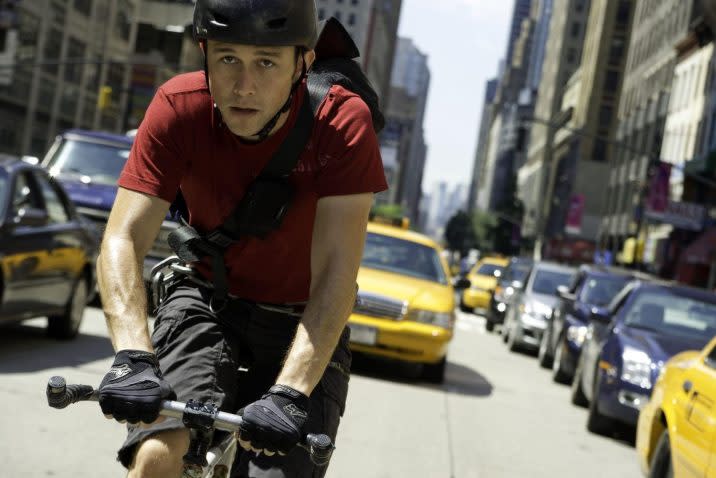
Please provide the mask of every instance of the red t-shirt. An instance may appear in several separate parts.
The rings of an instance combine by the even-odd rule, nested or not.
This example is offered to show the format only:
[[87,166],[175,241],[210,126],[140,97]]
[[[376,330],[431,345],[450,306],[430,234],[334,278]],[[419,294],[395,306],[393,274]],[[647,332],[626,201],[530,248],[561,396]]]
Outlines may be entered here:
[[[187,203],[190,224],[202,234],[220,226],[242,198],[248,186],[273,156],[295,122],[301,102],[306,93],[305,83],[297,90],[288,120],[280,130],[263,142],[252,144],[243,142],[224,126],[214,109],[203,71],[176,76],[162,86],[154,97],[139,128],[131,153],[118,182],[121,187],[151,195],[172,202],[180,188]],[[387,187],[377,140],[368,107],[359,96],[339,86],[333,86],[318,112],[311,137],[290,178],[295,190],[294,198],[280,229],[271,233],[264,239],[245,237],[226,251],[225,258],[231,294],[259,302],[278,303],[302,302],[308,299],[311,279],[310,253],[317,200],[322,197],[384,191]],[[210,268],[200,265],[201,272],[210,277]]]

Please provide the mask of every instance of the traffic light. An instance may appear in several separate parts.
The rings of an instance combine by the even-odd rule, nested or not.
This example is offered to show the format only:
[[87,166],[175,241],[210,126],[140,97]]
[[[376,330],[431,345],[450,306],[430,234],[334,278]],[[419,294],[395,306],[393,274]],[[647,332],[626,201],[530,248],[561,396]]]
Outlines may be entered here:
[[98,109],[103,110],[107,109],[111,105],[112,99],[112,87],[108,86],[101,86],[98,97],[97,104]]

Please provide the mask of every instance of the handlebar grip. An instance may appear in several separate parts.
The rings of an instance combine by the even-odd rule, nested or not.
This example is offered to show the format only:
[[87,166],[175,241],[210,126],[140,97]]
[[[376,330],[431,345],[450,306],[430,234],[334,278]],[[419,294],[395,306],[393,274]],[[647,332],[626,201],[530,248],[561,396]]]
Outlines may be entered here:
[[46,393],[49,406],[57,409],[61,409],[65,408],[69,405],[79,401],[92,400],[95,393],[93,387],[86,385],[73,385],[67,386],[64,378],[59,376],[54,376],[49,379]]
[[305,446],[310,455],[311,461],[318,466],[323,466],[328,464],[331,458],[334,448],[332,441],[326,434],[307,434],[305,441]]

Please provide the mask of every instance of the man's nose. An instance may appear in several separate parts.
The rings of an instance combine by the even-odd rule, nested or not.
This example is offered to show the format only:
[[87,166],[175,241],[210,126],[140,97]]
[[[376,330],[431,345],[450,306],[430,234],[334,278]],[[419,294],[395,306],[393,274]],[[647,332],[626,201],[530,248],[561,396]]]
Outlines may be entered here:
[[253,76],[247,69],[243,69],[237,76],[235,81],[233,90],[234,94],[241,97],[254,95],[256,90],[255,85],[255,81]]

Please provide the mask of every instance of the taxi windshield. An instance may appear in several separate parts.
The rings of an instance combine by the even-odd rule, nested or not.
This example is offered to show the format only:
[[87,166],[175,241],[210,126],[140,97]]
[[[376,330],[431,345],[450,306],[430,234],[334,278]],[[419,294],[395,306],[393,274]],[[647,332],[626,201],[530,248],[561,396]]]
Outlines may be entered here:
[[362,260],[362,266],[435,282],[446,285],[448,281],[437,251],[434,248],[410,241],[375,233],[368,233]]

